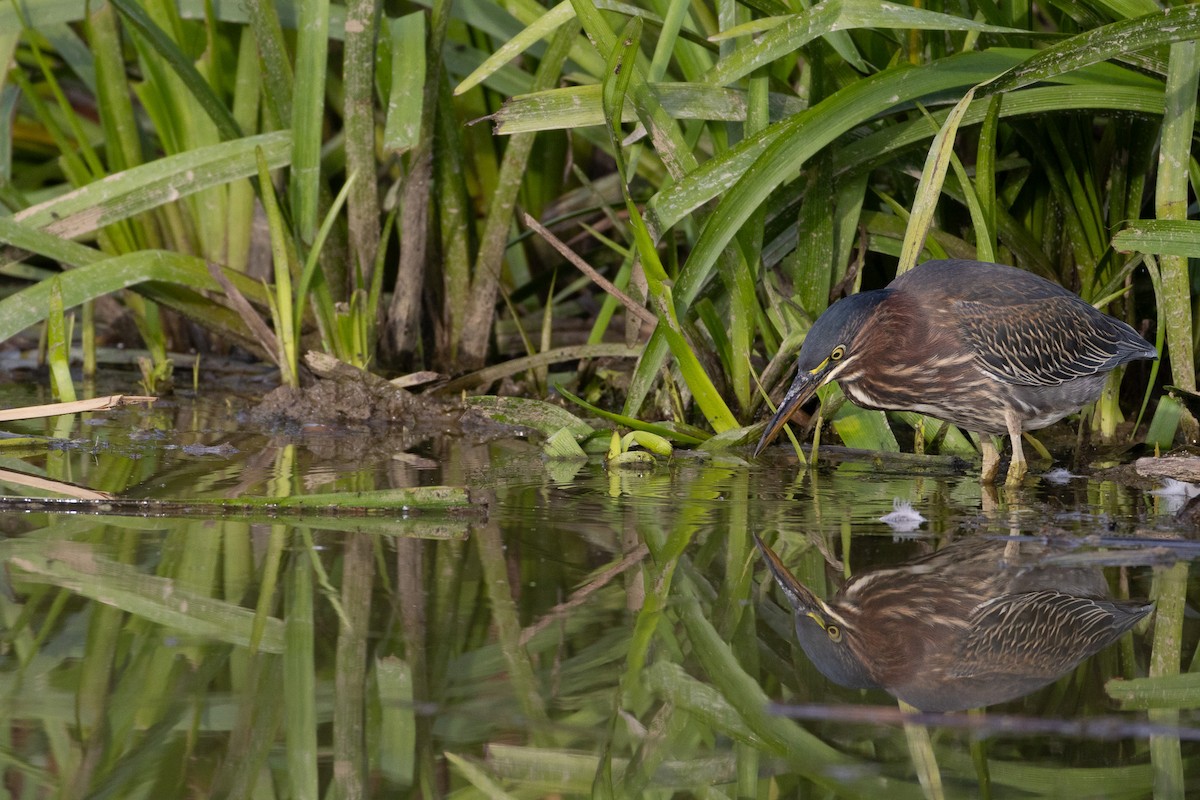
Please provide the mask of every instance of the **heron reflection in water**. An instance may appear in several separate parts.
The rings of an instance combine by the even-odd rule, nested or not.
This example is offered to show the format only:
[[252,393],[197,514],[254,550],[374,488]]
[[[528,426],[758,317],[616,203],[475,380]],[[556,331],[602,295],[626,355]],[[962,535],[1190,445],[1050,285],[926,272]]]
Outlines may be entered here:
[[947,712],[991,705],[1022,697],[1067,674],[1088,657],[1107,647],[1151,612],[1152,604],[1110,599],[1107,583],[1098,567],[1038,565],[1037,560],[1049,550],[1044,544],[976,538],[960,540],[934,553],[897,566],[864,572],[852,577],[830,602],[823,601],[794,577],[776,554],[756,536],[755,541],[794,612],[796,636],[809,659],[829,680],[848,688],[880,688],[923,712]]

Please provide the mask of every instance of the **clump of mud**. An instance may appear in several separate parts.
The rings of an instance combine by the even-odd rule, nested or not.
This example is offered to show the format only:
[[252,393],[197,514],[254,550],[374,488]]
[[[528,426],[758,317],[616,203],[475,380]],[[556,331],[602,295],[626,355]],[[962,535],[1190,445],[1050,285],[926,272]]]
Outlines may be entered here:
[[386,427],[411,425],[414,420],[414,406],[418,404],[413,396],[384,382],[382,386],[360,382],[322,379],[302,388],[280,386],[270,392],[249,414],[251,421],[270,427],[297,425],[321,425]]
[[434,434],[463,435],[477,442],[513,435],[514,427],[496,421],[481,412],[462,404],[458,397],[432,394],[414,394],[370,373],[353,367],[321,354],[309,353],[304,360],[317,379],[300,388],[281,386],[271,391],[246,415],[249,422],[273,431],[293,434],[351,432],[369,432],[379,442],[401,436],[408,444]]

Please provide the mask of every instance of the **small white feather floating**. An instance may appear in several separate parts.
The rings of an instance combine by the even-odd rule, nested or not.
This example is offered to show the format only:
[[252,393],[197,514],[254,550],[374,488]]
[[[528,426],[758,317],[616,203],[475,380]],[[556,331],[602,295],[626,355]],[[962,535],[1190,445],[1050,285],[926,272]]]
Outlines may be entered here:
[[1062,467],[1058,467],[1047,472],[1042,475],[1043,480],[1049,483],[1060,485],[1066,484],[1072,479],[1081,477]]
[[1151,491],[1150,494],[1162,497],[1166,513],[1175,513],[1182,509],[1188,500],[1200,494],[1200,489],[1197,485],[1170,478],[1164,478],[1161,488]]
[[893,502],[893,510],[879,519],[895,531],[900,532],[908,532],[914,530],[927,520],[911,506],[910,502],[897,498]]

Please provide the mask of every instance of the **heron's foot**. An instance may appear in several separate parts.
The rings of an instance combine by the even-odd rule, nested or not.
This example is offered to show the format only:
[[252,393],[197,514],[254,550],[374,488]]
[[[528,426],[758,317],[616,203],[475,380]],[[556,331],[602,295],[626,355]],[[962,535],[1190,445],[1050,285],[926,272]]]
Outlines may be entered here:
[[1015,456],[1010,463],[1005,483],[1007,487],[1012,487],[1020,485],[1028,469],[1028,464],[1023,458],[1018,460]]
[[998,476],[1000,458],[999,453],[990,436],[983,433],[980,437],[982,460],[983,460],[980,479],[983,484],[993,484]]
[[1023,453],[1021,421],[1013,410],[1006,411],[1005,417],[1012,449],[1012,456],[1006,480],[1006,487],[1014,487],[1020,484],[1028,469],[1027,463]]

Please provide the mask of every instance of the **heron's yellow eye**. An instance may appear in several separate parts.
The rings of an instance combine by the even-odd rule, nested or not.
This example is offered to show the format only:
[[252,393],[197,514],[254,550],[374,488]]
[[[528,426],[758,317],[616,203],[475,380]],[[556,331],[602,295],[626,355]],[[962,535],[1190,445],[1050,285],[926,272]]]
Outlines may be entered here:
[[840,630],[841,629],[834,625],[830,625],[826,627],[826,631],[832,641],[837,642],[841,641],[842,635]]
[[838,361],[844,356],[845,350],[845,345],[837,345],[832,352],[830,358],[833,361]]

